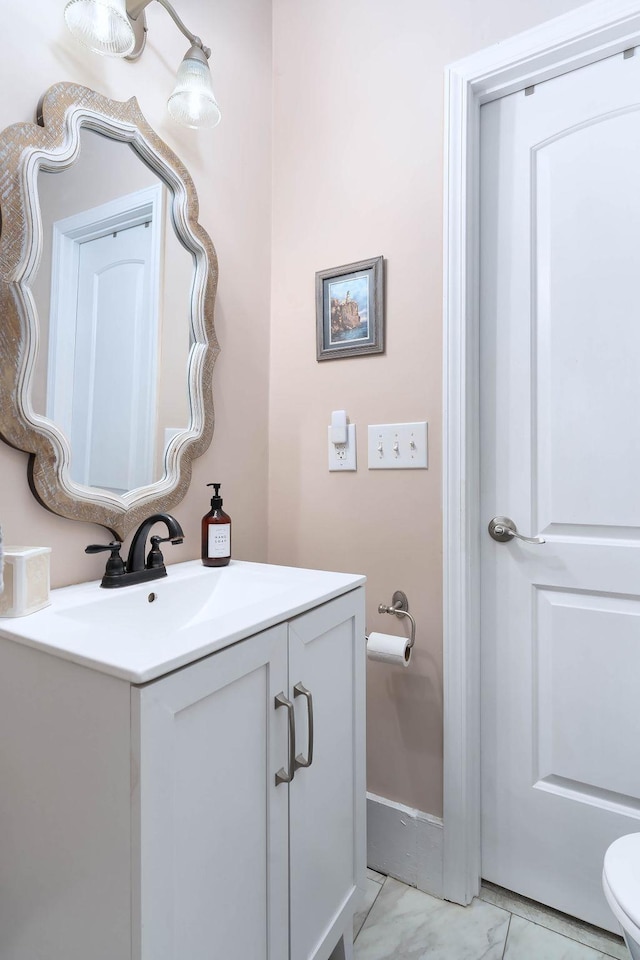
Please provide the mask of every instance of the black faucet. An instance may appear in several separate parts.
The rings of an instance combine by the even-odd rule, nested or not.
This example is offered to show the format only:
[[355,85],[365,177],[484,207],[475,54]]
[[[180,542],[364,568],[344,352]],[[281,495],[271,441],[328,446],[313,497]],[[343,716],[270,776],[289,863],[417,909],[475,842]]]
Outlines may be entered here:
[[[184,533],[178,521],[169,514],[159,513],[151,516],[141,523],[132,540],[126,565],[120,555],[121,541],[114,541],[109,544],[95,544],[85,547],[85,553],[90,554],[107,551],[111,552],[101,584],[102,587],[111,588],[135,584],[160,578],[167,575],[163,556],[158,544],[166,542],[178,544],[183,542]],[[151,528],[158,522],[163,522],[167,526],[168,537],[151,536],[151,548],[145,562],[145,550],[147,538]]]

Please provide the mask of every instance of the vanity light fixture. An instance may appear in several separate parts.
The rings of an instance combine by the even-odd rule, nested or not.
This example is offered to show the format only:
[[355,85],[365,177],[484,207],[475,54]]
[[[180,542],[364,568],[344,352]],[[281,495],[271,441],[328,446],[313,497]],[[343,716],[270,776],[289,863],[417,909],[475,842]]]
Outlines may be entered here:
[[[145,48],[147,31],[145,9],[152,0],[68,0],[64,12],[65,20],[70,31],[77,39],[94,52],[102,55],[122,57],[132,61],[139,58]],[[213,128],[219,123],[221,116],[214,94],[208,60],[212,52],[199,38],[189,31],[168,0],[155,0],[163,6],[190,44],[177,73],[176,86],[168,101],[168,111],[176,121],[193,128]]]

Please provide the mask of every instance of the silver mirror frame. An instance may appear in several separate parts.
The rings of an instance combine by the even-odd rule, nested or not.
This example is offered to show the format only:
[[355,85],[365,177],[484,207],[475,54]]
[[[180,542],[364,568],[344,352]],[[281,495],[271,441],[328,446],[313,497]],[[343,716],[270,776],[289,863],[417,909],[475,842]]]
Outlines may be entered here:
[[[214,426],[212,372],[219,349],[214,327],[214,305],[218,274],[217,259],[212,241],[198,221],[198,199],[192,179],[183,164],[147,123],[134,97],[126,102],[113,101],[81,85],[63,82],[49,88],[39,103],[36,123],[17,123],[0,132],[0,437],[10,445],[29,454],[28,476],[31,490],[43,506],[61,517],[102,524],[121,540],[146,517],[158,511],[171,509],[185,497],[191,480],[192,461],[204,453],[211,442]],[[120,496],[109,491],[82,486],[70,480],[70,442],[53,422],[33,411],[30,396],[39,339],[38,315],[29,284],[38,266],[42,247],[42,229],[37,188],[38,169],[59,170],[70,166],[80,151],[80,130],[85,127],[131,145],[138,155],[171,189],[174,227],[181,241],[194,256],[195,276],[191,296],[191,317],[194,342],[189,355],[188,382],[191,418],[189,428],[172,439],[165,454],[165,472],[162,480]]]

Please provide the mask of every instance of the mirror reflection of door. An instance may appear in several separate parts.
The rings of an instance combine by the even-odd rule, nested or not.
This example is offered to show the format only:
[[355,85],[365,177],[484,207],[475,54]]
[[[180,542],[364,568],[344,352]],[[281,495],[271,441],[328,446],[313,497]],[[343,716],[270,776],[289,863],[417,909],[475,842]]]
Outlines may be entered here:
[[53,232],[52,293],[50,314],[52,335],[47,378],[47,416],[58,424],[69,438],[72,451],[70,473],[74,482],[121,493],[153,482],[158,354],[157,315],[160,285],[159,264],[162,240],[161,189],[158,185],[54,223]]
[[[189,429],[191,417],[188,376],[190,362],[194,256],[181,242],[173,224],[173,188],[143,162],[129,144],[110,139],[93,130],[83,129],[80,135],[81,153],[62,169],[43,164],[38,175],[38,197],[42,223],[42,245],[38,266],[30,284],[38,319],[38,348],[30,389],[34,412],[52,421],[66,435],[71,452],[70,480],[77,484],[122,495],[160,481],[166,470],[165,455],[171,439]],[[103,238],[119,237],[140,225],[151,235],[151,279],[140,281],[141,289],[148,290],[154,313],[143,315],[130,269],[126,280],[113,278],[126,268],[106,261],[96,268],[92,297],[79,313],[78,271],[81,249],[87,254]],[[137,261],[147,256],[134,252],[124,257]],[[131,290],[133,301],[125,298],[125,290]],[[87,317],[88,330],[82,324],[82,317]]]
[[72,417],[69,433],[72,447],[71,478],[79,483],[123,493],[153,480],[153,440],[156,364],[155,324],[149,302],[152,298],[150,224],[145,223],[81,245],[79,261],[76,349],[73,375],[74,389]]

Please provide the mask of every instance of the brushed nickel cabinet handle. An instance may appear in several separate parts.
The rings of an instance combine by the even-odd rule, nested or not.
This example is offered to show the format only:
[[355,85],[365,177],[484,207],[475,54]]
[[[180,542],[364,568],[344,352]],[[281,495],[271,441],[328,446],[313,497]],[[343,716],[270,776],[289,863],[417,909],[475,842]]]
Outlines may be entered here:
[[296,769],[303,767],[310,767],[313,760],[314,734],[313,705],[313,701],[312,694],[304,686],[301,681],[294,686],[294,699],[299,696],[305,697],[307,704],[308,726],[308,752],[306,760],[301,753],[295,758],[295,765]]
[[288,771],[283,767],[275,774],[275,784],[288,783],[292,781],[295,773],[295,725],[294,704],[281,692],[275,698],[275,709],[285,706],[288,712],[289,736],[289,748]]

